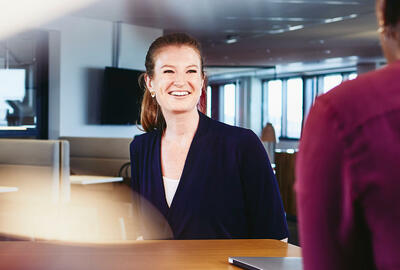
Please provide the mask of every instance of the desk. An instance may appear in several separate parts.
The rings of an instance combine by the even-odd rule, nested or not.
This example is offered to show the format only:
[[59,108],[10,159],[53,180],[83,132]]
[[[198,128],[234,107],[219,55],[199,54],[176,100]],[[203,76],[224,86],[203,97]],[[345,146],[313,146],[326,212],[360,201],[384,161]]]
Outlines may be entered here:
[[70,178],[70,183],[73,184],[82,184],[80,185],[95,184],[106,183],[119,182],[123,181],[123,178],[121,177],[102,176],[86,175],[71,175]]
[[59,270],[90,269],[102,270],[117,269],[121,270],[126,269],[225,269],[233,270],[238,268],[228,263],[228,256],[244,256],[297,257],[301,256],[300,248],[277,240],[257,239],[245,239],[241,240],[166,240],[125,242],[120,244],[106,245],[90,245],[82,246],[70,244],[62,244],[43,242],[0,242],[0,269],[37,269],[46,270],[55,269]]

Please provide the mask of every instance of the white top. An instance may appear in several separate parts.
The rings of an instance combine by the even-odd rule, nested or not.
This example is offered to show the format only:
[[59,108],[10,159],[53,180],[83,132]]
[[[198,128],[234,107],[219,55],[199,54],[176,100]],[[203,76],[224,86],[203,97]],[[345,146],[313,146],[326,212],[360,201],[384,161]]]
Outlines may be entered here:
[[171,179],[163,176],[163,180],[165,192],[165,195],[168,206],[170,207],[171,204],[179,183],[179,178],[178,180],[174,179]]

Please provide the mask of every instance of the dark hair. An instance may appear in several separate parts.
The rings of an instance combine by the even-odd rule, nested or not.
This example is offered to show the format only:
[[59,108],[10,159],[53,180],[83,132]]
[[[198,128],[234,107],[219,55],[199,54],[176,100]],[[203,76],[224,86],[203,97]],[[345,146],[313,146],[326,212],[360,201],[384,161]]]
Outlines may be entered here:
[[166,127],[166,123],[158,103],[151,95],[146,86],[143,78],[146,73],[151,79],[154,75],[155,57],[157,53],[161,49],[168,46],[189,46],[199,53],[199,55],[201,62],[201,71],[204,81],[200,101],[197,108],[204,113],[206,105],[205,90],[207,86],[207,79],[204,72],[203,65],[203,58],[200,43],[192,37],[184,33],[174,33],[162,36],[156,39],[150,46],[147,53],[145,61],[146,72],[139,77],[139,85],[143,88],[144,92],[141,108],[141,122],[143,129],[147,132],[157,129],[158,130],[164,131]]
[[383,14],[384,18],[384,26],[390,26],[394,27],[395,26],[399,23],[400,19],[400,0],[385,0],[384,10]]

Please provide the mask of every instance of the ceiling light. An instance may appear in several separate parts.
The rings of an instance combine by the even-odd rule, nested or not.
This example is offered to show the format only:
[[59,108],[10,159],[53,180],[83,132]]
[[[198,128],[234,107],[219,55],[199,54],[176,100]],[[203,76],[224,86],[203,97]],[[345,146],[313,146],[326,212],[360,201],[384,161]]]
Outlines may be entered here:
[[233,35],[228,35],[225,40],[225,43],[230,44],[236,43],[238,40],[237,36]]
[[285,29],[278,29],[276,30],[271,30],[267,32],[270,34],[276,34],[285,32]]
[[259,21],[291,21],[296,22],[305,21],[305,19],[304,18],[296,17],[251,17],[250,20]]
[[337,18],[333,18],[325,19],[324,21],[325,23],[329,23],[336,22],[344,20],[344,18],[342,17],[335,17]]
[[294,26],[290,26],[288,29],[289,31],[293,31],[298,30],[304,28],[304,25],[298,25]]

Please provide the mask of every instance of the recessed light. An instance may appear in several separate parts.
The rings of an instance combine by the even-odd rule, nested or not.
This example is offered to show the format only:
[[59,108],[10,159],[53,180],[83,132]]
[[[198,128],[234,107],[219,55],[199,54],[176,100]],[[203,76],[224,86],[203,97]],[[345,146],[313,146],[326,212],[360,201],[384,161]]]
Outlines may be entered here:
[[228,35],[225,40],[225,43],[230,44],[236,43],[238,41],[238,37],[235,35]]
[[285,29],[275,29],[277,30],[271,30],[267,32],[270,34],[276,34],[285,32]]
[[304,28],[304,25],[298,25],[294,26],[290,26],[288,29],[289,31],[293,31],[298,30]]

